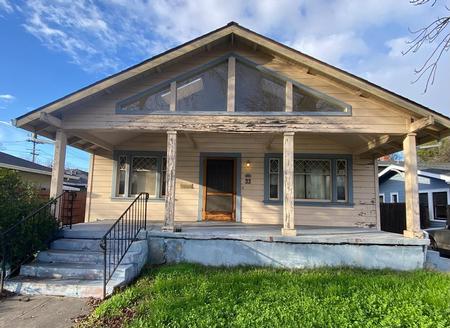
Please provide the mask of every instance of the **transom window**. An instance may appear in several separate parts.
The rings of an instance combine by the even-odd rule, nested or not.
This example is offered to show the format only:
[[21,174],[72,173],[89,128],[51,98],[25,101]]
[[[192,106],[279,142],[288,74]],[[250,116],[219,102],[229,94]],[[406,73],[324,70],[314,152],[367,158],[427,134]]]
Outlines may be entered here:
[[[340,158],[336,155],[330,155],[329,158],[297,158],[301,155],[297,155],[294,161],[294,196],[296,201],[301,202],[306,202],[349,203],[350,199],[350,189],[351,183],[349,173],[349,166],[350,156],[343,156]],[[270,201],[281,202],[282,196],[281,188],[283,181],[282,160],[281,155],[266,157],[266,171],[265,175],[266,183],[266,200]]]
[[[229,67],[228,57],[217,60],[202,67],[198,67],[191,72],[184,73],[175,78],[161,83],[141,93],[121,101],[117,105],[116,112],[120,114],[175,113],[186,113],[205,112],[222,114],[228,110],[235,115],[245,115],[245,113],[275,113],[279,114],[289,112],[289,115],[351,115],[351,106],[325,94],[294,81],[289,80],[277,73],[237,55],[232,55],[236,60],[236,65]],[[292,85],[292,104],[286,104],[286,90]],[[176,90],[176,97],[172,97],[171,90]],[[234,99],[228,96],[234,95]]]
[[165,157],[160,153],[145,153],[141,152],[137,153],[129,152],[125,152],[115,155],[116,161],[116,171],[115,188],[113,195],[117,197],[133,197],[141,192],[148,192],[151,198],[159,198],[165,196]]

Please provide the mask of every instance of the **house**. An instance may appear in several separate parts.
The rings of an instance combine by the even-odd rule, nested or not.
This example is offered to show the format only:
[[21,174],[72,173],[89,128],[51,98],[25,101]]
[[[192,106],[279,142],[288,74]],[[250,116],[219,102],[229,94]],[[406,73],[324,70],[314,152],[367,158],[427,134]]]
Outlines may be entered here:
[[[59,195],[62,190],[66,145],[91,153],[87,195],[86,223],[62,234],[71,239],[70,249],[76,246],[75,238],[79,236],[79,249],[86,245],[90,226],[93,249],[104,251],[104,268],[92,267],[105,274],[104,289],[116,266],[119,236],[127,226],[126,219],[145,228],[151,255],[150,261],[161,263],[184,261],[213,265],[271,265],[284,267],[351,266],[408,270],[422,267],[428,242],[420,228],[416,146],[450,134],[450,118],[358,77],[295,50],[232,22],[227,25],[63,97],[17,118],[14,123],[18,127],[55,140],[54,166],[52,172],[51,195]],[[403,235],[380,231],[379,195],[377,158],[401,150],[405,157],[405,196],[407,225]],[[143,208],[133,208],[144,203],[141,192],[148,193],[150,198]],[[59,266],[51,269],[62,276]],[[102,235],[93,235],[103,227]]]
[[[447,218],[447,206],[450,202],[450,166],[446,165],[419,165],[417,172],[418,176],[419,204],[427,209],[430,220],[435,221],[444,225]],[[392,164],[380,162],[379,164],[380,170],[379,175],[379,194],[380,202],[389,203],[405,203],[405,190],[404,183],[405,169],[402,162]]]
[[[52,173],[52,168],[35,163],[0,151],[0,167],[17,171],[20,177],[25,180],[36,186],[36,189],[44,196],[48,196],[50,192],[51,177]],[[69,174],[72,172],[66,172],[64,176],[64,183],[63,190],[69,190],[78,191],[83,188],[86,189],[86,180],[82,180],[75,174]],[[77,172],[73,172],[78,174]]]

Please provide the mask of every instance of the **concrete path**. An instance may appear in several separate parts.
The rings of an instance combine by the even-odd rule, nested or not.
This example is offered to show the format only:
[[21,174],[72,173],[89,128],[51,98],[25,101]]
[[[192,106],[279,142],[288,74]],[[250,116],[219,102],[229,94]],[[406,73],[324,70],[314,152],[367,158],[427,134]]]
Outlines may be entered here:
[[83,315],[90,314],[91,308],[87,303],[87,299],[60,297],[38,296],[14,296],[4,299],[0,299],[0,328],[12,327],[23,328],[61,328],[72,327],[74,323],[73,319]]

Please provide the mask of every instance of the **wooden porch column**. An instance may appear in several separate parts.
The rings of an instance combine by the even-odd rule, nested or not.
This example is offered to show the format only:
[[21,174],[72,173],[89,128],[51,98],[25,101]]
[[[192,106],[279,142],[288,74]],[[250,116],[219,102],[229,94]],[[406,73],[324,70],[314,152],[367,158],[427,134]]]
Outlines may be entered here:
[[163,231],[174,231],[175,202],[176,175],[176,166],[177,144],[177,131],[167,131],[167,135],[166,174],[166,184],[165,207],[165,213],[164,226],[162,227]]
[[50,190],[50,197],[53,198],[61,194],[63,190],[63,185],[65,162],[66,153],[67,137],[66,133],[62,130],[58,129],[56,133],[56,138],[54,146],[54,157],[52,171]]
[[416,133],[408,133],[403,142],[403,147],[405,166],[405,192],[406,214],[406,229],[403,234],[408,237],[424,238],[420,228],[420,220],[419,201],[418,188],[417,165],[416,142]]
[[285,132],[283,140],[283,185],[284,189],[283,208],[283,222],[282,235],[287,236],[296,236],[296,231],[294,221],[294,132]]

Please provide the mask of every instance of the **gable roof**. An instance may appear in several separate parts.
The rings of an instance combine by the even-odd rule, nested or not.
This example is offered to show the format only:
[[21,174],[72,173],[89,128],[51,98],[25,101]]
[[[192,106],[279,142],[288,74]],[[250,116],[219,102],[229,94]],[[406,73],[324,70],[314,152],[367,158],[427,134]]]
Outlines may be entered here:
[[[450,169],[441,169],[429,168],[425,167],[421,168],[417,171],[418,176],[422,176],[432,178],[438,179],[450,184]],[[387,180],[396,174],[405,172],[404,165],[397,165],[391,164],[381,171],[378,175],[379,181],[383,182]]]
[[450,128],[450,118],[442,114],[409,99],[336,67],[319,60],[239,25],[233,21],[222,27],[169,50],[85,87],[18,117],[14,121],[16,126],[23,127],[29,122],[39,119],[40,112],[50,113],[94,95],[147,71],[221,39],[236,36],[261,47],[269,49],[298,63],[313,71],[346,84],[358,92],[363,92],[406,109],[419,116],[431,116],[446,128]]
[[3,152],[0,152],[0,167],[17,170],[47,175],[51,175],[52,168],[38,164],[24,159],[7,154]]

